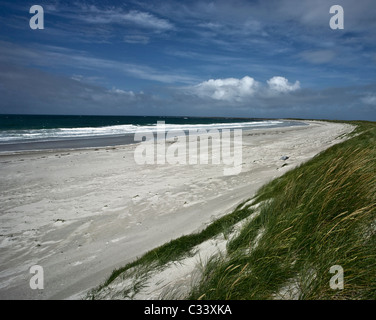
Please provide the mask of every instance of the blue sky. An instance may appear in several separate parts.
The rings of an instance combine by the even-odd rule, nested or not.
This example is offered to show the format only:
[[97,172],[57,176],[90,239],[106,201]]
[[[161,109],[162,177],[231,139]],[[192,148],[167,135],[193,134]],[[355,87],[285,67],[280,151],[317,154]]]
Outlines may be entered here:
[[[0,113],[146,115],[219,116],[248,117],[284,117],[376,120],[376,1],[372,0],[328,0],[306,1],[297,0],[229,1],[141,1],[0,1]],[[44,30],[33,30],[29,27],[30,7],[37,4],[44,8]],[[329,27],[330,7],[337,4],[344,8],[344,30],[333,30]]]

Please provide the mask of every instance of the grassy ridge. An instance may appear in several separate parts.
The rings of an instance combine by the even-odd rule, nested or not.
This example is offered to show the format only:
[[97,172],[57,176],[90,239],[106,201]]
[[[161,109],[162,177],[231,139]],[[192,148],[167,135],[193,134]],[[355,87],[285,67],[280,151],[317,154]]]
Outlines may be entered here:
[[[262,207],[260,215],[243,229],[239,235],[228,244],[228,257],[213,259],[206,267],[205,273],[200,285],[193,290],[189,299],[260,299],[283,298],[318,299],[376,299],[376,124],[363,122],[358,124],[357,135],[343,143],[333,146],[310,161],[268,184],[259,190],[256,201],[268,200]],[[333,265],[340,265],[344,271],[344,290],[334,290],[329,287],[329,280],[334,275],[328,272]]]
[[[260,214],[242,229],[240,233],[228,243],[227,256],[213,257],[206,265],[202,280],[187,298],[192,299],[261,299],[284,298],[319,299],[376,299],[376,124],[368,122],[350,122],[358,125],[353,138],[328,149],[308,162],[266,185],[258,191],[253,204],[262,202]],[[253,208],[242,204],[231,213],[214,222],[200,233],[184,236],[148,252],[139,259],[113,272],[103,285],[95,289],[87,297],[96,298],[97,294],[120,276],[124,275],[134,267],[146,272],[187,255],[197,245],[221,233],[230,234],[233,225],[252,214]],[[333,275],[329,271],[332,265],[340,265],[344,270],[344,290],[334,290],[329,287],[329,280]]]

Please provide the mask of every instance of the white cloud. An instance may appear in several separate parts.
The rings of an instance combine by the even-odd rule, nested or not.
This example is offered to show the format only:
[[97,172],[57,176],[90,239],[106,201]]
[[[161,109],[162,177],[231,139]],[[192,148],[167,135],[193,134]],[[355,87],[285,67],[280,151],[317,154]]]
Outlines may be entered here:
[[123,15],[122,14],[122,19],[129,22],[134,23],[142,27],[161,30],[168,30],[173,29],[173,25],[168,21],[163,19],[158,18],[146,12],[141,12],[133,10],[128,13]]
[[257,81],[247,75],[241,79],[232,78],[220,79],[211,79],[207,81],[201,83],[194,87],[195,91],[201,97],[209,97],[216,100],[231,101],[242,101],[246,97],[252,96],[256,91],[259,85]]
[[89,23],[102,24],[109,24],[113,23],[122,24],[131,24],[138,27],[150,29],[153,29],[157,31],[165,31],[169,30],[174,29],[174,26],[167,20],[159,18],[147,12],[143,12],[135,10],[132,10],[126,13],[118,10],[113,9],[103,10],[99,10],[95,7],[91,7],[88,13],[80,15],[81,20]]
[[300,89],[300,83],[301,82],[297,81],[293,84],[289,83],[288,79],[285,78],[280,76],[275,76],[268,80],[267,83],[269,87],[270,90],[280,93],[295,91],[299,89]]
[[246,76],[241,79],[234,78],[216,79],[210,79],[190,88],[190,91],[202,98],[209,98],[217,100],[232,102],[243,102],[248,98],[256,96],[259,97],[268,97],[276,95],[295,91],[301,88],[299,80],[292,84],[286,78],[279,76],[275,76],[268,80],[266,86],[248,76]]
[[135,97],[135,95],[133,91],[127,91],[113,87],[112,89],[108,91],[108,92],[120,95],[123,95],[131,97]]
[[142,35],[126,35],[125,37],[124,35],[123,41],[127,43],[134,44],[144,44],[144,45],[148,44],[150,40],[148,36]]

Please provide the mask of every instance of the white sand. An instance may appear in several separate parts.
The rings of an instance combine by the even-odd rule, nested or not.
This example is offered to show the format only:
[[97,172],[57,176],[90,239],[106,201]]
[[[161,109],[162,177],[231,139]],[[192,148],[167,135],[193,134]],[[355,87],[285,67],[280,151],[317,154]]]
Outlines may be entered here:
[[[193,248],[188,256],[175,261],[171,261],[162,266],[156,268],[152,265],[146,267],[142,265],[131,268],[119,276],[107,286],[95,293],[95,299],[102,300],[128,299],[139,300],[150,300],[171,299],[175,300],[184,299],[188,296],[192,288],[199,283],[205,267],[210,260],[215,263],[220,259],[225,259],[227,252],[227,244],[230,240],[238,235],[242,227],[257,217],[261,212],[257,209],[260,203],[250,207],[248,203],[243,206],[248,206],[256,211],[246,218],[240,221],[233,226],[233,231],[225,237],[223,233],[217,235],[212,238],[201,243]],[[250,250],[254,250],[257,246],[259,240],[263,234],[262,229],[257,236]],[[92,298],[89,294],[88,299]]]
[[[151,249],[179,236],[199,230],[216,218],[228,213],[241,202],[252,197],[260,186],[336,143],[342,141],[339,136],[352,130],[353,126],[315,121],[308,126],[243,131],[243,158],[242,173],[232,176],[224,176],[222,165],[136,165],[133,155],[136,145],[72,151],[26,153],[0,156],[0,257],[0,299],[57,299],[78,298],[88,290],[102,283],[110,274],[113,269],[123,266]],[[29,272],[30,267],[36,264],[43,266],[45,279],[43,290],[30,290],[29,281],[32,276]],[[279,160],[284,154],[290,157],[285,161]]]

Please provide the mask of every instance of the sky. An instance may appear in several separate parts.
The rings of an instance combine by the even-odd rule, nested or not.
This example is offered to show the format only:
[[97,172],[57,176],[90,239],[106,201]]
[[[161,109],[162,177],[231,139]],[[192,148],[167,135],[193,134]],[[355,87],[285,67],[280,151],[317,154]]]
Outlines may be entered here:
[[[316,119],[369,120],[376,121],[376,0],[291,0],[157,1],[41,1],[0,1],[0,113],[7,114],[140,115],[283,118],[312,118]],[[330,21],[334,14],[329,12],[332,5],[341,5],[344,13],[344,29],[331,29]],[[43,7],[44,29],[32,29],[29,22],[35,14],[29,11],[34,4]]]

